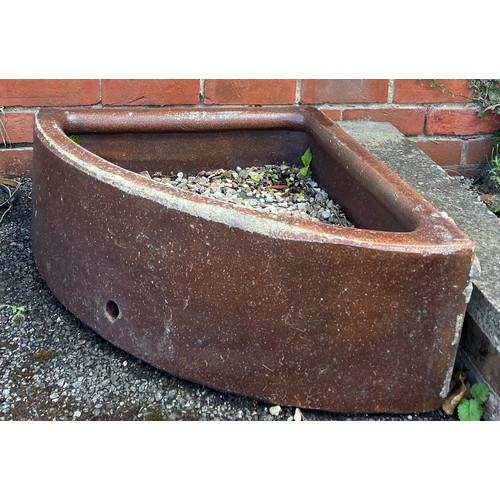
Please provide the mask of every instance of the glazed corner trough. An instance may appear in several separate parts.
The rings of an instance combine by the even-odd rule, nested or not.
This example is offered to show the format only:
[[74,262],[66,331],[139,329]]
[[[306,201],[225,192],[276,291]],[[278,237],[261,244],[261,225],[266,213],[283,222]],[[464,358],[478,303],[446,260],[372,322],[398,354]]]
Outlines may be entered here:
[[[469,275],[473,258],[473,242],[443,213],[437,211],[413,189],[316,108],[261,108],[216,109],[42,109],[36,114],[32,170],[33,186],[32,244],[38,270],[61,303],[95,331],[120,348],[172,374],[217,389],[283,405],[340,412],[389,413],[423,412],[437,409],[447,395],[466,308],[472,288]],[[340,205],[357,228],[341,227],[280,214],[263,213],[161,184],[138,174],[143,170],[194,174],[203,169],[231,168],[267,164],[297,164],[307,147],[313,151],[312,169],[319,185]]]

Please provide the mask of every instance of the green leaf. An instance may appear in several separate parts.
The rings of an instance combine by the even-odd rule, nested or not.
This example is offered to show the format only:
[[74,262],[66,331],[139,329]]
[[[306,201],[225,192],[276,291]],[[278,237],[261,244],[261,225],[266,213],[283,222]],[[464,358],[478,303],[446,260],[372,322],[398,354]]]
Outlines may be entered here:
[[309,167],[307,166],[305,167],[304,167],[299,170],[299,174],[301,177],[305,177],[308,173],[309,171]]
[[470,400],[462,400],[458,406],[458,416],[461,421],[479,421],[483,414],[483,409],[476,399],[472,399]]
[[309,147],[301,158],[302,162],[304,165],[304,166],[308,168],[309,167],[312,160],[312,153],[310,148]]
[[25,315],[22,313],[26,311],[27,306],[26,305],[18,306],[7,304],[0,304],[0,309],[5,308],[10,308],[13,315],[11,319],[12,323],[16,325],[20,323],[25,319]]
[[480,404],[482,404],[486,402],[489,396],[489,389],[486,383],[476,383],[471,386],[471,396]]
[[72,134],[74,135],[69,136],[69,138],[73,141],[78,144],[78,135]]

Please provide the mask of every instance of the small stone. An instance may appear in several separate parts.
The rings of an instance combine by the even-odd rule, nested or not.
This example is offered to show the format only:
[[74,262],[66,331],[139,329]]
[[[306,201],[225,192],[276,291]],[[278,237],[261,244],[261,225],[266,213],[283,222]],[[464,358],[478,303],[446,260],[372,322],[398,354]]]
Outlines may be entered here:
[[73,418],[77,418],[81,416],[81,412],[80,410],[76,410],[73,414]]
[[299,408],[296,408],[294,415],[294,421],[302,421],[304,420],[303,415]]
[[278,416],[279,415],[281,411],[281,407],[280,405],[276,405],[269,408],[269,413],[274,416]]
[[128,361],[123,361],[122,365],[125,367],[126,367],[128,363],[126,362]]

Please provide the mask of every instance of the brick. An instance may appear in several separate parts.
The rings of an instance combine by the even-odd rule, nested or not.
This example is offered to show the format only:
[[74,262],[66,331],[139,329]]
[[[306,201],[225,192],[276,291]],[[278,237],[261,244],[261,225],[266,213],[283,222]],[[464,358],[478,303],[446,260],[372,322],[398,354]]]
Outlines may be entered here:
[[387,102],[388,94],[388,80],[361,79],[355,80],[343,79],[321,80],[302,80],[301,87],[301,103],[366,103]]
[[296,80],[266,79],[221,79],[217,80],[206,80],[205,85],[205,104],[211,104],[292,104],[295,102],[296,84]]
[[454,94],[463,94],[465,97],[450,94],[449,92],[444,92],[438,87],[429,87],[433,80],[427,79],[407,79],[395,80],[393,103],[451,103],[453,102],[464,103],[468,102],[468,98],[472,95],[472,90],[467,88],[467,80],[454,80],[436,79],[436,83],[444,85],[444,89],[449,90]]
[[431,108],[427,114],[426,133],[430,135],[440,134],[447,135],[470,135],[491,133],[500,128],[500,115],[495,115],[490,113],[486,113],[483,118],[479,118],[474,108],[452,110],[435,108]]
[[199,101],[199,95],[200,85],[199,80],[189,79],[106,79],[102,81],[102,101],[103,105],[170,105],[197,104]]
[[445,140],[416,141],[415,144],[435,162],[441,166],[448,166],[460,164],[461,158],[462,144],[461,140]]
[[330,109],[321,109],[322,112],[332,120],[334,121],[338,121],[341,120],[342,114],[340,110]]
[[9,148],[5,149],[0,149],[0,175],[7,177],[21,177],[30,176],[32,156],[32,148]]
[[91,105],[99,102],[99,80],[41,79],[32,80],[22,79],[8,79],[6,80],[0,80],[0,106],[58,106],[81,105]]
[[[9,112],[4,114],[0,114],[0,119],[5,127],[8,138],[11,144],[22,143],[33,143],[33,127],[34,113],[24,112]],[[0,133],[0,144],[2,142]],[[3,128],[1,124],[0,128]]]
[[467,150],[467,164],[475,165],[478,164],[486,164],[491,157],[493,143],[493,139],[479,139],[475,140],[469,140]]
[[400,109],[390,108],[382,109],[345,109],[343,116],[343,120],[359,120],[363,119],[367,120],[388,122],[395,126],[400,132],[406,135],[418,135],[423,133],[425,118],[425,108]]

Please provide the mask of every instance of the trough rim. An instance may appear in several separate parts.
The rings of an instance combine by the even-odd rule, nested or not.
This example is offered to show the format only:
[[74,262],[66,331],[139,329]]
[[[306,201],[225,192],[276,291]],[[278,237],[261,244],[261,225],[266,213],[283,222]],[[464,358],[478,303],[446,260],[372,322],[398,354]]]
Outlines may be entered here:
[[[280,239],[347,245],[354,247],[369,247],[375,250],[432,255],[440,255],[474,251],[474,244],[445,213],[440,212],[375,156],[316,108],[310,107],[285,108],[264,106],[257,108],[163,108],[113,109],[75,108],[39,109],[34,116],[34,133],[38,140],[50,151],[81,172],[113,186],[124,193],[153,201],[172,209]],[[331,225],[320,222],[298,219],[290,215],[258,212],[242,206],[234,206],[223,201],[208,198],[159,183],[102,158],[71,140],[67,134],[89,133],[154,132],[175,131],[179,132],[246,129],[293,129],[308,133],[327,147],[341,147],[374,168],[350,173],[366,188],[370,181],[378,180],[388,186],[399,209],[404,210],[414,228],[408,231],[384,231]]]

